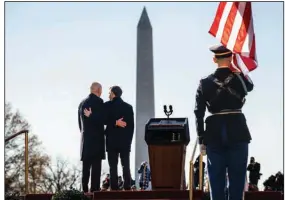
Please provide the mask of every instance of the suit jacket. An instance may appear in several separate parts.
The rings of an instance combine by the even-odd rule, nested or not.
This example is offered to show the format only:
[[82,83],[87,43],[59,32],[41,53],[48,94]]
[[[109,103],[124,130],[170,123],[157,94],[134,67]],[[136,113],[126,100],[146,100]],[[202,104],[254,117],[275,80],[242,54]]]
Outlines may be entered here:
[[[81,161],[84,160],[105,159],[105,148],[104,125],[104,113],[103,111],[104,107],[104,103],[102,99],[93,94],[91,94],[81,102],[78,109],[78,116],[79,128],[82,134],[81,139]],[[86,108],[92,110],[92,114],[87,118],[84,114],[84,109]]]
[[[109,101],[105,103],[105,123],[107,126],[105,131],[106,139],[106,149],[109,153],[111,151],[120,152],[131,151],[131,145],[133,137],[134,131],[134,116],[133,109],[131,105],[123,101],[121,98],[116,97],[111,101]],[[123,128],[116,126],[116,120],[121,119],[119,118],[123,118],[123,119],[127,124],[128,125],[124,128]]]
[[260,163],[256,162],[254,164],[252,163],[249,164],[247,168],[247,171],[251,172],[249,173],[249,177],[254,179],[255,178],[260,178]]

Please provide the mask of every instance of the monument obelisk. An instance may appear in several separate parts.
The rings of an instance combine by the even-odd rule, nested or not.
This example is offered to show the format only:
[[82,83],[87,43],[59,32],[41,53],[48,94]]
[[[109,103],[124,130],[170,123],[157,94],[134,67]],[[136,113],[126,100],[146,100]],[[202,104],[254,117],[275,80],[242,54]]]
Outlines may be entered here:
[[154,84],[153,61],[153,46],[152,27],[145,6],[140,17],[137,27],[137,59],[136,92],[136,122],[135,159],[135,165],[136,183],[138,186],[138,175],[137,171],[143,161],[147,161],[149,164],[148,153],[148,148],[146,143],[144,139],[145,129],[145,125],[149,119],[155,117],[154,96]]

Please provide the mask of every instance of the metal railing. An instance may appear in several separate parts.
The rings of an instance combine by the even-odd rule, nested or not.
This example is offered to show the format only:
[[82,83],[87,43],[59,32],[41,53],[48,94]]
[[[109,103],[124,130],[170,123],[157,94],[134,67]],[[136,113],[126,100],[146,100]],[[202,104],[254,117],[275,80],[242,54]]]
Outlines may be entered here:
[[[193,183],[194,175],[194,166],[193,162],[196,150],[198,143],[198,137],[195,142],[194,148],[192,154],[190,162],[189,173],[189,200],[193,200],[194,199],[193,196],[194,187]],[[203,183],[202,185],[203,179],[203,156],[200,152],[199,159],[199,190],[203,190]]]
[[10,136],[5,139],[5,144],[9,141],[22,134],[25,134],[25,193],[28,194],[28,171],[29,167],[28,160],[28,135],[29,131],[27,130],[24,130],[20,131]]

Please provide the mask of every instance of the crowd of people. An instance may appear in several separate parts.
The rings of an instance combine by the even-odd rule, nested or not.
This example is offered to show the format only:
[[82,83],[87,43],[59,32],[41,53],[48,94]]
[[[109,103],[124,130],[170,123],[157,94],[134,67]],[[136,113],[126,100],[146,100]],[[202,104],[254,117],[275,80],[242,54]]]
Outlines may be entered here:
[[[109,191],[110,189],[110,174],[107,174],[105,178],[102,183],[102,185],[100,191]],[[124,189],[123,184],[124,186],[124,182],[122,176],[118,176],[118,190],[122,190]],[[135,180],[132,179],[131,182],[131,190],[137,190],[136,186],[135,185]]]
[[263,184],[265,188],[264,187],[264,191],[280,191],[284,193],[284,174],[279,171],[275,175],[271,175]]
[[[249,165],[248,165],[247,169],[249,172],[249,182],[248,191],[259,191],[258,184],[259,181],[262,174],[261,172],[260,174],[260,163],[256,162],[254,157],[251,157]],[[276,175],[272,175],[267,179],[265,180],[263,184],[264,186],[264,191],[277,191],[284,192],[284,176],[280,171],[275,174]]]
[[[151,176],[150,169],[147,162],[145,161],[144,160],[138,170],[139,178],[139,190],[146,190],[150,189]],[[105,178],[102,183],[101,189],[99,190],[103,191],[107,191],[111,189],[110,186],[110,174],[107,174]],[[122,177],[123,176],[118,176],[118,190],[124,190],[124,181]],[[131,190],[136,192],[137,188],[135,184],[135,180],[131,179]]]
[[[248,180],[248,187],[245,188],[245,190],[252,191],[259,191],[258,184],[259,181],[262,175],[262,173],[260,173],[261,167],[260,163],[256,162],[254,157],[252,157],[251,156],[249,165],[247,166],[247,170],[249,173]],[[263,184],[264,186],[264,191],[275,191],[284,192],[284,175],[280,171],[275,174],[276,175],[271,175],[269,178],[265,180]],[[194,187],[195,189],[199,189],[199,157],[198,155],[194,164]],[[204,173],[206,169],[206,165],[205,162],[202,162],[202,185],[203,189],[204,187]],[[228,174],[226,174],[226,187],[225,192],[227,196],[229,184],[228,183]]]
[[[260,178],[262,174],[260,172],[260,163],[256,162],[254,157],[251,157],[250,162],[247,168],[249,172],[249,176],[248,181],[249,179],[248,188],[245,190],[252,191],[259,191],[258,184]],[[264,181],[263,186],[264,184],[264,191],[275,191],[284,192],[284,176],[280,171],[274,175],[271,175],[268,179]],[[139,190],[146,190],[150,189],[151,175],[149,167],[147,162],[143,162],[138,170],[139,175]],[[199,190],[199,155],[194,164],[194,188]],[[102,183],[101,191],[106,191],[110,190],[110,174],[107,174],[105,178]],[[123,190],[124,182],[122,176],[118,176],[118,190]],[[205,162],[202,162],[202,188],[204,188],[204,175],[206,166]],[[135,184],[135,180],[131,179],[131,190],[136,192],[137,188]],[[228,195],[229,184],[228,183],[228,176],[226,176],[226,182],[225,195]],[[185,186],[185,190],[186,188],[188,186]]]

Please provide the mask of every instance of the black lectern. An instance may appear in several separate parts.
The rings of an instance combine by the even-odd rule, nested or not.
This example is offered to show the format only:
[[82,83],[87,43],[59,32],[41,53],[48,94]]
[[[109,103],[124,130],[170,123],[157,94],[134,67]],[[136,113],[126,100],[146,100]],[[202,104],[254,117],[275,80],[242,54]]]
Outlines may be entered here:
[[145,140],[148,145],[149,157],[151,173],[152,185],[152,189],[156,190],[161,189],[183,189],[184,171],[185,163],[186,147],[190,141],[188,119],[186,118],[152,118],[147,122],[145,129]]

